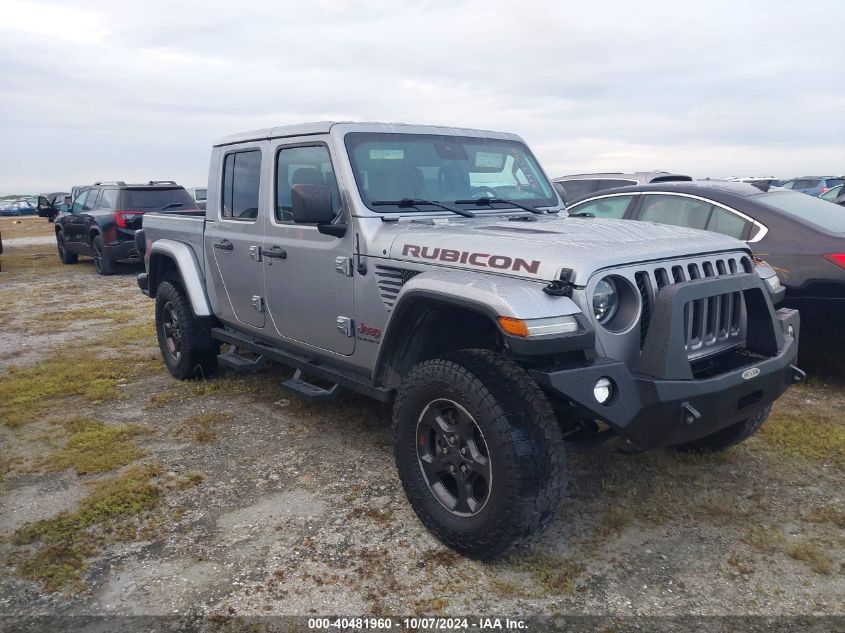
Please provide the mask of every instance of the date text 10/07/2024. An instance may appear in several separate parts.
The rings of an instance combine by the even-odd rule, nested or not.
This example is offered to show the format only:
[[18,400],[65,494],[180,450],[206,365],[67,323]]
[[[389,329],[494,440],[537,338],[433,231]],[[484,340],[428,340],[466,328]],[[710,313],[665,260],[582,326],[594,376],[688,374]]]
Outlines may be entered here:
[[309,630],[318,631],[375,630],[431,630],[436,631],[443,630],[460,631],[483,630],[527,630],[527,624],[524,620],[507,618],[480,618],[474,619],[464,618],[424,617],[392,618],[370,618],[309,618],[308,623]]

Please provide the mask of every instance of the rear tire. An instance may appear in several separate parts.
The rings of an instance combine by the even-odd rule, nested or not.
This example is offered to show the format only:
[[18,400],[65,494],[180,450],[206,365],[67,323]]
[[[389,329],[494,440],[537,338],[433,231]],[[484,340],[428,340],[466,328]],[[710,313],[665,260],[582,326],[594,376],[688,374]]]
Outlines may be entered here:
[[753,435],[760,428],[767,418],[771,410],[771,406],[766,406],[758,415],[735,424],[698,440],[675,446],[675,450],[687,453],[714,453],[724,451],[744,441]]
[[114,263],[109,259],[105,249],[105,245],[101,235],[96,235],[92,241],[91,250],[94,261],[95,268],[98,273],[102,275],[110,275],[114,273]]
[[78,255],[67,251],[65,240],[61,232],[57,232],[56,234],[58,254],[60,261],[64,264],[69,265],[76,264],[78,260]]
[[220,344],[210,336],[211,323],[210,319],[200,319],[194,315],[187,297],[179,282],[168,278],[160,284],[157,291],[155,312],[157,337],[164,362],[171,374],[180,380],[211,377],[216,371]]
[[422,362],[409,372],[397,395],[394,407],[395,461],[407,498],[422,523],[442,542],[462,555],[482,559],[491,559],[518,542],[529,540],[550,523],[565,492],[565,450],[559,426],[547,397],[520,366],[488,350],[466,350]]

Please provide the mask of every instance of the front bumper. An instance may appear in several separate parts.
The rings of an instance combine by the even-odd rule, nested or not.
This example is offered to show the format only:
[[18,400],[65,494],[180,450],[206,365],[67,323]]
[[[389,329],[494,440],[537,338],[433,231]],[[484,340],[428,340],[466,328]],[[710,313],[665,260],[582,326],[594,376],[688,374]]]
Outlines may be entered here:
[[[541,386],[573,403],[581,416],[604,421],[636,449],[643,450],[676,445],[702,438],[738,422],[752,417],[776,400],[790,385],[801,381],[805,375],[794,365],[798,352],[799,314],[796,310],[780,309],[775,313],[768,293],[760,281],[750,274],[733,277],[697,280],[663,288],[657,299],[651,325],[639,364],[633,369],[618,361],[602,357],[578,367],[537,369],[529,371]],[[748,316],[748,336],[744,347],[725,352],[694,367],[687,359],[683,328],[683,307],[689,301],[724,293],[743,292]],[[599,404],[594,395],[594,386],[601,377],[610,378],[614,392],[606,404]]]

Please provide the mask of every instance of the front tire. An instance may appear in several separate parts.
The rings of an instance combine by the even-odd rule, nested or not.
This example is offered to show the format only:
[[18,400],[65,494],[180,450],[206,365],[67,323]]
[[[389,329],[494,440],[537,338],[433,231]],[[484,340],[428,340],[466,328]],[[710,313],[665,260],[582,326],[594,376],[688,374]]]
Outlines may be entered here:
[[70,265],[77,263],[78,259],[78,255],[67,251],[65,240],[61,232],[57,232],[56,234],[58,255],[60,260],[63,264]]
[[518,365],[488,350],[465,350],[420,363],[410,371],[398,393],[394,407],[395,456],[400,478],[409,501],[422,523],[447,546],[466,556],[482,559],[494,558],[516,543],[536,535],[551,521],[564,493],[565,455],[561,431],[549,402],[536,383]]
[[112,275],[114,272],[114,263],[109,259],[105,249],[105,245],[101,235],[97,235],[92,239],[91,251],[96,271],[101,275]]
[[209,319],[198,319],[194,314],[186,295],[178,281],[166,280],[159,285],[156,295],[156,304],[155,313],[157,337],[164,362],[171,374],[179,380],[210,377],[217,370],[217,357],[219,353],[219,343],[211,337]]
[[772,406],[767,406],[754,417],[747,419],[698,440],[675,446],[675,450],[687,453],[715,453],[724,451],[744,441],[756,433],[768,417]]

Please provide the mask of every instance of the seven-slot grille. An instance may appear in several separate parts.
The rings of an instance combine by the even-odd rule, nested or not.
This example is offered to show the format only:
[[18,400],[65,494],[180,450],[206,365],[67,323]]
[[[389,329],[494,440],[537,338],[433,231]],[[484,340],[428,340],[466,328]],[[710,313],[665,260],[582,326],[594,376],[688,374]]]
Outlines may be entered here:
[[[710,297],[689,302],[684,308],[685,347],[690,358],[699,357],[732,347],[744,339],[744,309],[742,293],[735,292]],[[738,255],[723,256],[668,264],[657,264],[649,269],[637,271],[634,276],[642,302],[642,313],[640,323],[640,347],[644,344],[650,323],[652,307],[658,292],[665,286],[701,278],[720,277],[743,273],[753,273],[754,267],[749,257]]]
[[388,311],[392,310],[401,287],[418,273],[418,271],[382,266],[376,266],[375,274],[381,297],[384,304]]

